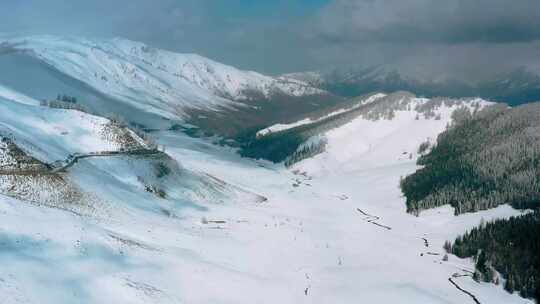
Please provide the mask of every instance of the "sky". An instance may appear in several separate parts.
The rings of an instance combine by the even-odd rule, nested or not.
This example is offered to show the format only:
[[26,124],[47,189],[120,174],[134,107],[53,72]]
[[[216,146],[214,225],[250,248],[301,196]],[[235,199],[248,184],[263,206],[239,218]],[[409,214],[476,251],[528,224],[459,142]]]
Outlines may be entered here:
[[91,37],[121,37],[144,42],[153,46],[179,52],[199,54],[236,67],[272,74],[276,74],[308,70],[326,70],[336,67],[365,66],[388,64],[425,77],[445,76],[455,78],[479,79],[519,66],[540,66],[540,0],[322,0],[114,0],[19,0],[0,2],[0,33],[72,35]]

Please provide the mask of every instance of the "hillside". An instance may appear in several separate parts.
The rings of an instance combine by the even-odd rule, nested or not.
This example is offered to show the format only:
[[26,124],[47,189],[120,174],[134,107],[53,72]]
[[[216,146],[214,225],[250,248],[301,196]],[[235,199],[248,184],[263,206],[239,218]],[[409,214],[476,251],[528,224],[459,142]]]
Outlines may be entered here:
[[144,147],[145,142],[133,133],[103,118],[92,116],[81,112],[47,108],[39,106],[35,100],[7,89],[0,89],[0,165],[0,193],[37,204],[70,210],[74,212],[93,212],[96,207],[92,205],[96,200],[95,196],[80,187],[67,176],[54,171],[53,167],[63,165],[65,160],[74,154],[97,153],[107,151],[118,151],[135,147]]
[[426,209],[448,204],[454,206],[456,214],[483,210],[507,203],[519,209],[537,208],[540,197],[540,185],[537,180],[539,164],[540,142],[538,135],[540,111],[540,104],[533,103],[510,109],[504,105],[489,107],[473,115],[465,115],[459,118],[457,124],[440,135],[431,152],[421,157],[417,163],[423,167],[414,174],[405,178],[402,183],[402,188],[407,200],[408,211],[416,213]]
[[538,249],[540,245],[540,214],[538,210],[521,216],[487,222],[470,230],[464,235],[459,237],[452,243],[448,243],[447,247],[450,252],[462,258],[474,258],[476,263],[475,280],[504,285],[504,289],[510,293],[518,292],[522,297],[534,299],[540,302],[540,259],[538,253]]
[[[33,154],[37,158],[44,162],[52,162],[65,159],[69,154],[108,151],[116,151],[134,146],[144,145],[143,141],[134,133],[117,125],[113,122],[104,118],[87,114],[79,111],[74,111],[44,107],[34,100],[32,104],[24,104],[19,102],[19,97],[9,100],[0,97],[0,134],[5,137],[10,138],[19,146]],[[0,88],[0,96],[7,96],[3,94]],[[32,101],[24,97],[23,101]]]
[[[115,170],[122,171],[123,178],[115,182],[122,184],[131,179],[135,179],[138,193],[147,192],[168,200],[207,201],[221,201],[227,198],[231,200],[245,192],[245,198],[255,200],[259,199],[254,195],[249,198],[249,193],[200,173],[183,170],[177,163],[164,153],[155,150],[153,143],[141,137],[121,123],[79,111],[41,106],[37,101],[11,90],[3,89],[0,92],[0,176],[2,180],[0,193],[35,203],[67,209],[78,213],[94,212],[96,208],[95,204],[103,194],[97,189],[93,189],[94,183],[87,184],[68,174],[64,171],[77,170],[77,163],[96,162],[92,177],[111,176]],[[97,165],[101,163],[110,163],[105,168]],[[91,157],[104,158],[100,160],[92,161]],[[115,162],[106,158],[118,159]]]
[[475,111],[490,103],[480,99],[420,98],[406,92],[399,92],[388,95],[382,94],[372,94],[352,100],[348,107],[335,109],[322,115],[309,117],[292,124],[280,124],[259,131],[259,136],[251,141],[241,152],[247,156],[264,158],[278,162],[285,161],[289,166],[305,159],[315,157],[311,160],[299,164],[299,167],[312,171],[333,170],[346,167],[350,170],[380,163],[380,159],[396,162],[406,159],[415,159],[419,156],[418,148],[420,144],[427,141],[433,143],[438,135],[452,121],[451,114],[459,108],[465,108],[470,111]]

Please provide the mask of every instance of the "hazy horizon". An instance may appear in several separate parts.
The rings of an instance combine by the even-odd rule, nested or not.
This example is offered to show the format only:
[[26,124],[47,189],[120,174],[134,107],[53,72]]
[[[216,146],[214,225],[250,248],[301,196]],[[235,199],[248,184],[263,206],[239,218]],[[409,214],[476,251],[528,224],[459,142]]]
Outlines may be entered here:
[[45,2],[36,0],[23,0],[0,4],[0,16],[3,21],[0,27],[1,33],[68,35],[91,37],[119,37],[143,42],[156,47],[183,53],[195,53],[229,65],[274,75],[285,73],[355,66],[370,66],[385,64],[399,67],[414,75],[420,74],[425,77],[436,76],[472,80],[520,66],[537,66],[540,58],[540,3],[532,0],[515,0],[510,8],[504,0],[487,0],[471,1],[457,0],[441,3],[424,0],[387,1],[375,0],[301,0],[287,1],[207,0],[117,1],[113,3],[103,0],[89,2],[53,0]]

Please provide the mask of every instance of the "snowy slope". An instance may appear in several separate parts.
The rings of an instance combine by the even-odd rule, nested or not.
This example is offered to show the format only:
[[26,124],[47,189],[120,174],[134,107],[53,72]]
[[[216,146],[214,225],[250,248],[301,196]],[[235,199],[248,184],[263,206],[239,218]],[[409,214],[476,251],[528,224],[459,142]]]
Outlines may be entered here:
[[34,105],[39,105],[38,101],[21,93],[4,86],[3,87],[0,83],[0,98],[7,100],[18,102],[23,104]]
[[286,78],[273,78],[254,72],[242,71],[194,54],[180,54],[153,48],[144,44],[123,39],[96,39],[70,38],[47,36],[33,36],[0,40],[0,47],[11,52],[27,54],[68,76],[78,80],[101,93],[144,110],[170,118],[176,118],[184,113],[185,108],[206,109],[215,109],[219,106],[227,106],[253,98],[269,98],[274,94],[283,94],[291,96],[319,95],[325,93],[300,81]]
[[[8,96],[0,87],[0,136],[12,138],[18,146],[38,159],[47,163],[66,159],[69,154],[108,151],[119,151],[123,144],[115,140],[111,134],[116,131],[108,119],[91,115],[77,111],[58,109],[53,109],[36,105],[37,101],[26,98],[13,98],[18,101],[4,99],[2,96]],[[27,101],[32,104],[19,103],[18,100]]]
[[[257,201],[265,199],[206,174],[184,170],[179,164],[164,153],[148,150],[146,154],[104,156],[94,162],[90,160],[78,160],[67,172],[75,172],[80,165],[87,169],[81,174],[75,175],[51,171],[49,165],[59,167],[66,164],[73,155],[94,154],[147,149],[146,142],[131,130],[107,119],[75,110],[55,109],[37,105],[36,101],[11,90],[0,89],[0,96],[8,96],[10,100],[0,97],[0,194],[6,195],[38,204],[63,208],[79,213],[103,208],[104,202],[117,200],[115,189],[130,189],[127,193],[134,196],[135,200],[145,195],[152,200],[158,200],[192,205],[203,202],[218,202],[241,200]],[[101,185],[102,180],[109,180],[110,192],[95,187],[96,183]],[[128,195],[124,194],[122,200]]]
[[54,109],[40,106],[38,102],[28,97],[6,88],[0,87],[0,156],[0,193],[32,203],[70,210],[79,213],[85,211],[91,212],[97,207],[94,195],[82,189],[67,176],[52,172],[50,166],[64,164],[69,155],[117,151],[128,148],[141,148],[145,145],[142,139],[129,130],[116,125],[107,119],[72,110]]
[[[418,98],[408,93],[395,93],[387,96],[382,95],[364,106],[350,111],[354,116],[338,121],[329,120],[323,124],[316,125],[314,129],[319,131],[301,131],[307,134],[312,134],[312,139],[308,139],[306,143],[324,141],[324,152],[311,159],[306,160],[295,166],[296,169],[304,170],[312,173],[327,174],[334,171],[348,171],[397,163],[410,159],[415,160],[419,155],[418,148],[423,142],[435,143],[438,134],[442,132],[452,121],[452,113],[458,109],[466,109],[471,113],[493,103],[480,99],[452,99],[438,98],[432,99]],[[270,130],[277,127],[269,127]],[[299,150],[306,146],[302,145]]]
[[[7,262],[0,269],[0,292],[5,303],[231,303],[356,303],[360,300],[369,303],[474,303],[470,297],[455,288],[447,279],[455,273],[466,273],[461,269],[472,269],[473,261],[451,257],[444,263],[441,256],[426,254],[430,252],[440,254],[443,242],[484,220],[510,216],[518,212],[507,207],[456,217],[446,207],[431,211],[418,218],[407,214],[397,186],[399,176],[415,169],[413,162],[311,179],[301,175],[294,175],[280,167],[255,163],[199,140],[170,132],[160,133],[160,142],[166,144],[173,158],[184,161],[185,168],[206,172],[269,197],[265,204],[214,204],[199,208],[178,204],[172,214],[159,211],[160,207],[175,208],[146,196],[137,197],[123,180],[129,170],[119,167],[111,174],[96,174],[92,166],[103,168],[110,164],[88,164],[76,170],[75,179],[108,193],[109,201],[116,197],[107,218],[81,217],[58,210],[32,206],[0,196],[0,259]],[[476,295],[482,303],[532,303],[507,293],[500,286],[476,283],[468,276],[456,279],[462,287]],[[368,222],[357,208],[380,217],[379,223],[393,228],[388,230]],[[291,186],[294,179],[302,179],[300,187]],[[429,240],[428,248],[422,238]]]

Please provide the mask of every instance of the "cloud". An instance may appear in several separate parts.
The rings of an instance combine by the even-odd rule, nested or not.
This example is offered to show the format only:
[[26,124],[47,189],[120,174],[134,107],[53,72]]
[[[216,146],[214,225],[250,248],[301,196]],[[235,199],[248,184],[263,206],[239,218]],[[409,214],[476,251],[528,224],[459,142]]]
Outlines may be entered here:
[[540,39],[540,3],[536,0],[517,0],[510,2],[506,0],[454,0],[444,1],[422,0],[336,0],[325,8],[315,21],[315,34],[326,40],[338,42],[360,42],[409,43],[431,43],[452,44],[475,43],[506,43],[534,41]]
[[0,2],[0,32],[39,33],[106,37],[119,36],[179,52],[193,52],[237,67],[275,74],[305,70],[323,69],[338,66],[390,64],[432,75],[450,74],[455,77],[483,78],[509,67],[540,62],[539,44],[540,38],[540,2],[536,0],[318,0],[134,0],[19,0]]

